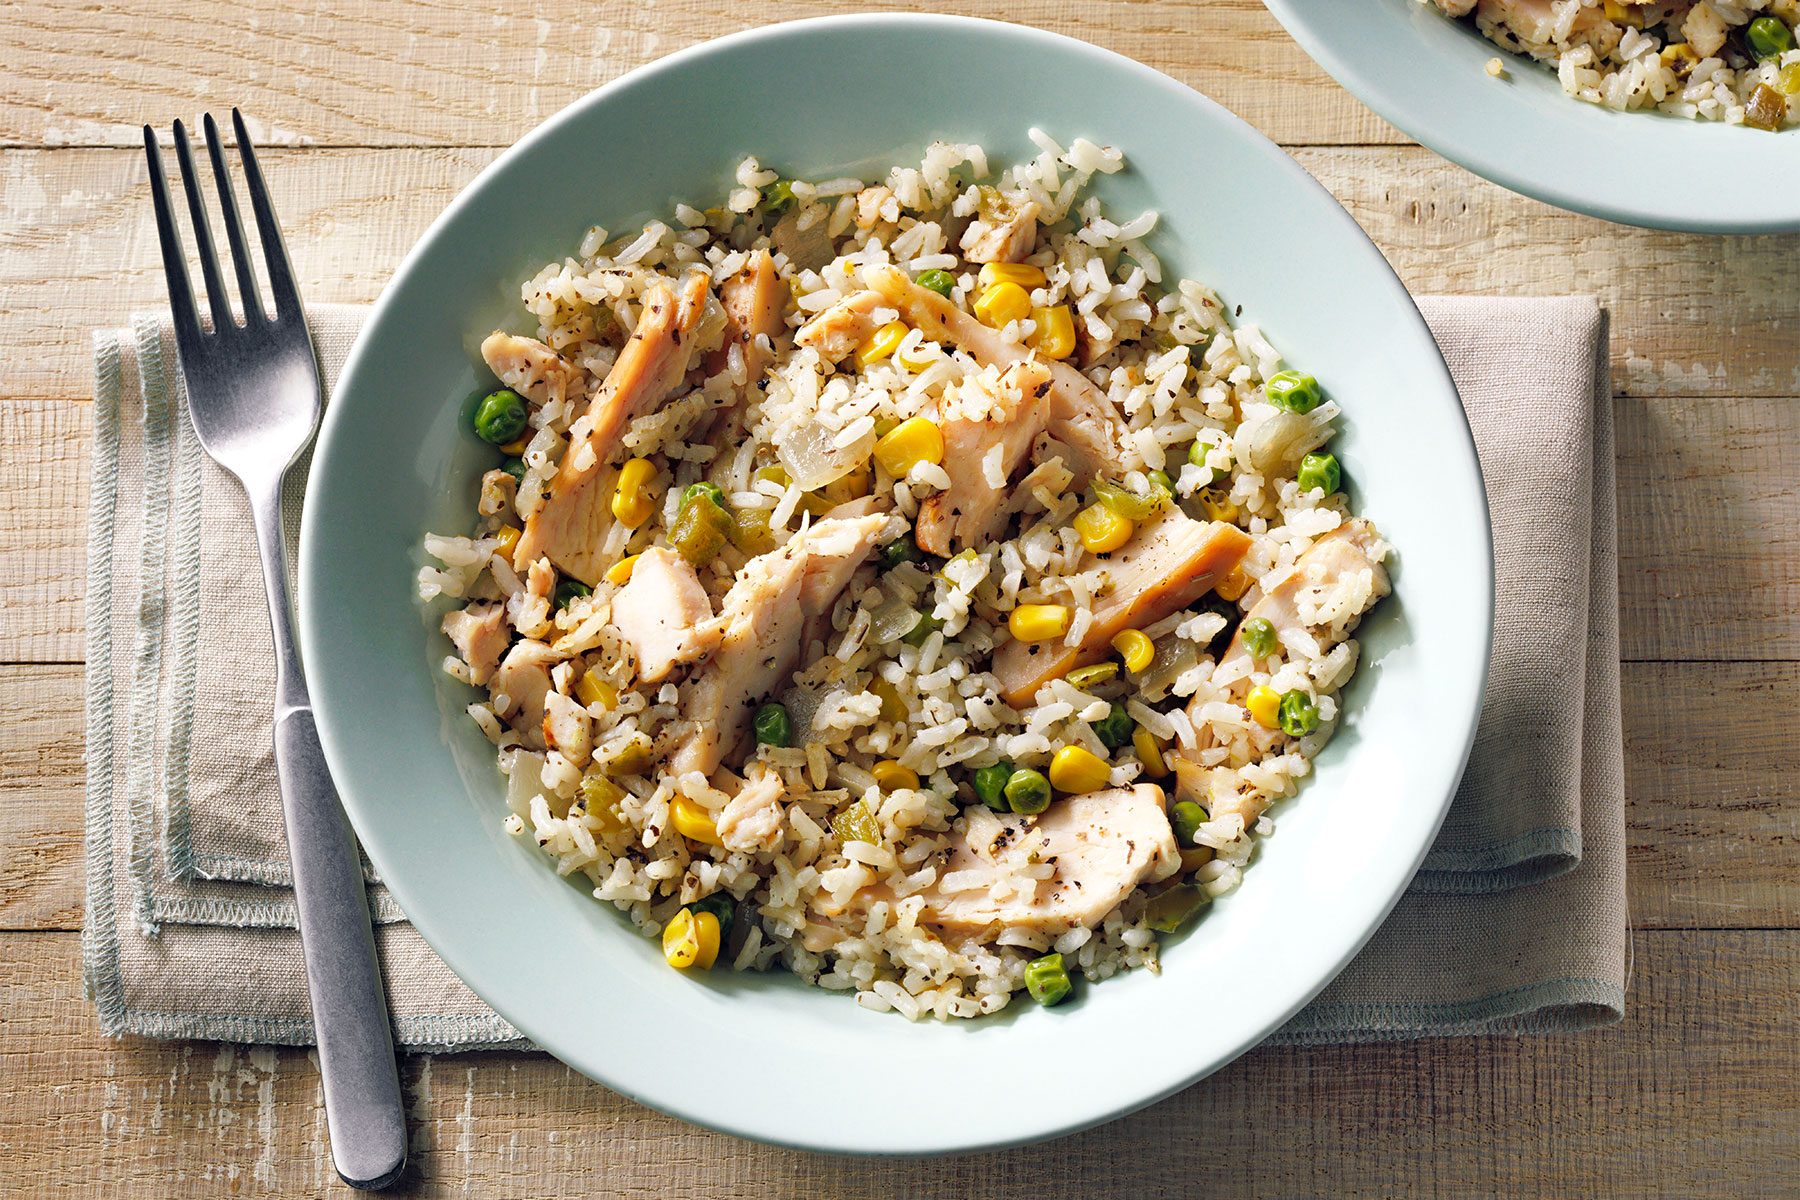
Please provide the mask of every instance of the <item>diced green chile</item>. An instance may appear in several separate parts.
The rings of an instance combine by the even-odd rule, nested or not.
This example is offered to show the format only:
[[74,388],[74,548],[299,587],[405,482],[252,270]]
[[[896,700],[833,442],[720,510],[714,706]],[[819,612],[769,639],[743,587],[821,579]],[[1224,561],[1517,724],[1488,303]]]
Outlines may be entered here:
[[1038,958],[1027,964],[1024,970],[1024,979],[1027,991],[1033,1000],[1046,1007],[1054,1005],[1067,997],[1073,987],[1061,953],[1051,953]]
[[1309,694],[1301,690],[1292,690],[1283,695],[1278,708],[1279,723],[1284,733],[1294,737],[1302,737],[1316,730],[1319,724],[1317,704]]
[[554,592],[554,602],[557,609],[565,608],[574,598],[591,596],[592,590],[589,586],[573,578],[564,578],[558,582]]
[[793,208],[797,201],[792,189],[792,181],[779,179],[761,189],[761,204],[765,211],[772,215],[778,216]]
[[1004,787],[1004,796],[1011,811],[1024,815],[1032,815],[1043,812],[1049,805],[1052,797],[1052,789],[1048,779],[1040,772],[1030,769],[1021,769],[1013,772]]
[[1113,702],[1107,715],[1098,721],[1089,724],[1101,741],[1110,750],[1117,750],[1129,743],[1137,723],[1130,717],[1122,704]]
[[512,389],[499,389],[483,397],[477,404],[472,417],[472,426],[477,436],[492,444],[501,445],[515,441],[528,426],[528,409],[522,397]]
[[1161,933],[1174,933],[1186,924],[1209,903],[1210,898],[1205,889],[1197,885],[1183,883],[1170,888],[1151,899],[1145,906],[1145,919],[1150,928]]
[[761,706],[756,712],[753,719],[753,727],[757,744],[779,747],[787,747],[792,745],[792,730],[790,717],[784,706],[777,702],[770,702]]
[[918,563],[923,561],[925,557],[924,552],[920,550],[911,536],[904,536],[884,545],[880,551],[882,565],[884,569],[891,569],[907,562]]
[[1181,846],[1190,848],[1195,845],[1195,837],[1199,826],[1208,819],[1208,815],[1203,807],[1196,802],[1183,800],[1177,803],[1170,812],[1171,823],[1176,839]]
[[915,281],[919,286],[936,293],[946,298],[950,297],[956,285],[956,278],[949,272],[941,269],[933,268],[919,273]]
[[1014,766],[1011,761],[1003,759],[993,765],[980,768],[974,773],[973,787],[978,799],[987,807],[998,812],[1011,812],[1004,790],[1014,771]]
[[945,622],[929,614],[920,613],[918,622],[901,639],[905,644],[917,647],[923,646],[930,635],[943,629]]

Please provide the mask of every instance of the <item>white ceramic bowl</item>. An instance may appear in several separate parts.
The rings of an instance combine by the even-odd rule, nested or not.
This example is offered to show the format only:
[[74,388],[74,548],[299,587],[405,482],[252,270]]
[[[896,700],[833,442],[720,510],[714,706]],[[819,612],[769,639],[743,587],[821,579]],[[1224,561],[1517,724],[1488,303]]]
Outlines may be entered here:
[[[1770,132],[1645,112],[1621,113],[1567,97],[1552,71],[1504,52],[1465,23],[1451,22],[1434,5],[1413,0],[1265,0],[1266,5],[1320,66],[1373,110],[1420,143],[1503,187],[1563,208],[1633,225],[1711,233],[1765,233],[1800,229],[1800,131]],[[1498,54],[1507,63],[1506,79],[1490,78],[1483,66]]]
[[[1470,746],[1488,657],[1492,575],[1485,502],[1469,432],[1444,364],[1413,304],[1375,248],[1330,197],[1274,146],[1216,105],[1152,70],[1078,42],[1016,26],[945,17],[863,16],[791,23],[723,39],[664,59],[589,95],[501,156],[434,223],[388,287],[346,365],[314,458],[301,545],[303,642],[327,758],[366,850],[417,928],[472,987],[534,1041],[615,1090],[702,1124],[772,1142],[843,1151],[929,1154],[1042,1138],[1108,1119],[1187,1085],[1254,1045],[1307,1001],[1357,952],[1405,887],[1438,827]],[[490,748],[462,711],[474,696],[435,668],[448,648],[413,593],[423,533],[464,527],[475,480],[493,456],[461,427],[462,400],[487,381],[476,348],[485,332],[518,316],[518,285],[544,261],[570,252],[592,222],[614,228],[722,193],[735,162],[751,151],[794,175],[881,174],[939,137],[983,142],[997,163],[1030,156],[1027,126],[1122,146],[1131,168],[1098,184],[1119,211],[1162,210],[1157,244],[1171,268],[1212,283],[1298,365],[1316,374],[1348,412],[1337,445],[1359,503],[1398,548],[1396,592],[1366,624],[1366,666],[1346,698],[1349,720],[1238,891],[1166,948],[1162,975],[1133,971],[1048,1011],[1023,1001],[981,1022],[914,1025],[780,975],[678,974],[616,913],[555,873],[534,847],[502,832],[502,789]]]

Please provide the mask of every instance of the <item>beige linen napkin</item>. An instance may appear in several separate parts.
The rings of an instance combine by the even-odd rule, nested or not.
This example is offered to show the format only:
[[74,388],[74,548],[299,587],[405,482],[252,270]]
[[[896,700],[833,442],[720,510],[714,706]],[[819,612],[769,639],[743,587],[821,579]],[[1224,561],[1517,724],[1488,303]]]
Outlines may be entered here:
[[[1367,950],[1279,1039],[1326,1042],[1513,1029],[1573,1029],[1618,1018],[1624,1001],[1625,922],[1611,437],[1605,315],[1592,300],[1438,300],[1422,303],[1465,398],[1487,475],[1499,575],[1494,668],[1473,760],[1447,823],[1413,888]],[[131,328],[98,334],[88,605],[88,919],[83,941],[88,985],[107,1033],[305,1043],[311,1034],[269,738],[270,643],[251,528],[238,486],[199,451],[188,422],[167,321],[140,316]],[[372,877],[371,894],[399,1040],[418,1049],[510,1044],[518,1035],[443,967]],[[331,382],[365,314],[361,308],[323,306],[310,312],[321,359]]]

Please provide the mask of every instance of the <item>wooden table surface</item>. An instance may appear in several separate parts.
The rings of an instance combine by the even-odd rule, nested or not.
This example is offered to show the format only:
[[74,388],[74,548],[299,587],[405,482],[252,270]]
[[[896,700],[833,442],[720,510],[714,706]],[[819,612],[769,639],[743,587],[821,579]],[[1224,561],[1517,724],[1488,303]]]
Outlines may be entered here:
[[[769,1149],[695,1129],[619,1098],[542,1055],[409,1057],[416,1195],[720,1197],[1491,1195],[1747,1197],[1800,1194],[1800,755],[1800,488],[1800,287],[1794,277],[1799,237],[1715,238],[1632,230],[1561,212],[1494,187],[1407,141],[1322,75],[1253,0],[1021,0],[1003,14],[1128,54],[1210,94],[1283,144],[1347,206],[1417,293],[1600,294],[1613,310],[1633,975],[1624,1024],[1587,1036],[1437,1040],[1407,1045],[1260,1050],[1149,1112],[1044,1147],[950,1160],[875,1164]],[[331,1171],[312,1055],[302,1050],[104,1040],[80,988],[83,572],[91,329],[164,302],[139,127],[240,104],[250,115],[309,300],[369,301],[429,220],[504,146],[589,89],[664,53],[759,21],[726,0],[550,1],[530,10],[452,0],[179,3],[174,0],[0,0],[0,713],[0,1195],[343,1195]],[[819,15],[840,5],[806,0],[767,7],[768,17]]]

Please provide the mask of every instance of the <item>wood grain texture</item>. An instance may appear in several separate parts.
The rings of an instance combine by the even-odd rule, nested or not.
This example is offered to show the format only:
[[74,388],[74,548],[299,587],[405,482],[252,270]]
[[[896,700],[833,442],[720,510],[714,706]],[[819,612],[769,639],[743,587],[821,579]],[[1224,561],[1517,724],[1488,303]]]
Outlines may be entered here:
[[[1792,998],[1800,988],[1800,932],[1638,933],[1628,1023],[1578,1037],[1465,1039],[1314,1049],[1258,1049],[1212,1078],[1131,1119],[1037,1147],[975,1157],[878,1163],[773,1149],[696,1129],[622,1099],[543,1056],[509,1054],[407,1059],[403,1076],[413,1123],[413,1196],[533,1197],[600,1194],[661,1200],[804,1196],[848,1200],[925,1196],[1138,1197],[1214,1196],[1467,1196],[1748,1197],[1789,1195],[1800,1168],[1800,1097],[1789,1084],[1800,1065]],[[55,1182],[55,1195],[73,1197],[350,1195],[332,1179],[310,1052],[213,1044],[109,1043],[98,1037],[75,975],[73,935],[43,934],[0,938],[0,999],[12,1015],[1,1055],[13,1100],[0,1111],[0,1182]],[[745,1091],[744,1104],[780,1102]]]
[[1291,144],[1406,140],[1329,80],[1284,33],[1258,0],[1040,0],[1000,9],[971,0],[931,4],[867,0],[852,6],[820,0],[791,0],[771,10],[716,0],[667,0],[642,4],[550,0],[516,12],[423,0],[379,4],[325,0],[300,10],[276,0],[189,7],[142,0],[96,6],[66,0],[32,0],[0,6],[9,36],[0,42],[0,142],[21,145],[137,145],[141,126],[236,104],[258,121],[251,135],[269,143],[333,145],[508,145],[552,113],[630,69],[705,39],[761,24],[846,11],[942,11],[1003,18],[1077,37],[1144,61],[1221,100],[1274,139]]
[[0,521],[0,544],[7,548],[5,567],[0,567],[0,662],[69,662],[82,660],[90,413],[89,405],[55,401],[0,403]]
[[[1636,663],[1625,666],[1623,685],[1627,772],[1630,910],[1637,928],[1748,928],[1800,926],[1800,745],[1773,745],[1746,755],[1739,736],[1744,713],[1763,711],[1800,691],[1800,664]],[[12,714],[13,730],[0,746],[0,929],[67,930],[78,928],[82,906],[82,763],[81,667],[0,666],[0,704]]]
[[[1597,294],[1613,309],[1614,386],[1627,395],[1658,396],[1800,396],[1800,291],[1788,284],[1786,264],[1800,247],[1800,236],[1704,239],[1621,227],[1555,210],[1497,188],[1415,146],[1299,149],[1297,159],[1348,206],[1415,293]],[[131,311],[167,305],[141,153],[133,150],[0,151],[0,324],[11,333],[12,368],[3,388],[13,398],[84,398],[92,368],[86,340],[67,318],[72,310],[85,313],[83,325],[122,321]],[[371,301],[430,221],[498,151],[492,149],[296,150],[263,154],[295,264],[313,301]]]

